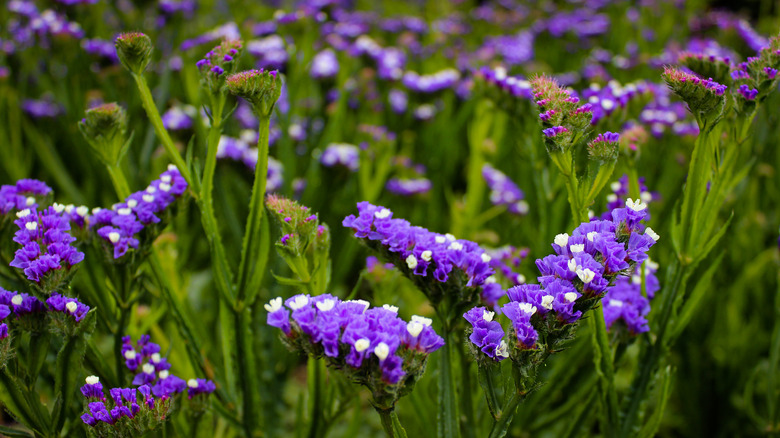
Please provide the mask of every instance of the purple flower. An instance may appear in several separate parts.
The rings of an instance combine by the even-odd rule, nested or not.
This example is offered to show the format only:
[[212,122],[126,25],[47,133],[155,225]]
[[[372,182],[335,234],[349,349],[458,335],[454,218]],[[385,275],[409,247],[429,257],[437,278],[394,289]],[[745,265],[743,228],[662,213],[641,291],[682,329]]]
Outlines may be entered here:
[[313,56],[310,73],[313,79],[323,79],[335,77],[339,71],[339,64],[335,52],[330,49],[326,49]]
[[103,391],[103,387],[99,380],[98,376],[91,375],[86,378],[86,384],[81,387],[81,392],[85,398],[93,398],[99,400],[107,400]]
[[427,193],[432,189],[432,182],[426,178],[390,178],[386,184],[386,189],[391,193],[401,196],[410,196]]
[[552,138],[564,133],[568,132],[568,129],[562,126],[553,126],[553,127],[545,129],[542,131],[545,136],[549,138]]
[[216,390],[216,385],[212,381],[204,379],[191,379],[187,381],[187,388],[188,399],[191,399],[196,396],[200,394],[210,394]]
[[758,94],[758,89],[754,88],[751,89],[748,85],[744,84],[743,84],[739,86],[738,90],[741,95],[747,100],[755,100]]
[[474,307],[462,316],[472,325],[472,332],[468,339],[485,354],[497,361],[501,361],[509,356],[506,341],[503,340],[504,332],[499,322],[493,320],[495,313],[483,307]]
[[353,172],[358,170],[359,164],[359,151],[356,145],[342,143],[332,143],[327,146],[320,157],[320,161],[325,167],[343,166]]
[[51,310],[63,313],[73,316],[77,322],[80,322],[86,315],[89,311],[90,307],[80,302],[76,299],[63,296],[55,292],[48,298],[46,302]]
[[520,188],[503,173],[487,163],[482,167],[482,175],[491,191],[490,196],[491,203],[494,205],[502,205],[507,206],[508,211],[513,214],[522,215],[528,213],[528,203],[523,200],[524,194]]

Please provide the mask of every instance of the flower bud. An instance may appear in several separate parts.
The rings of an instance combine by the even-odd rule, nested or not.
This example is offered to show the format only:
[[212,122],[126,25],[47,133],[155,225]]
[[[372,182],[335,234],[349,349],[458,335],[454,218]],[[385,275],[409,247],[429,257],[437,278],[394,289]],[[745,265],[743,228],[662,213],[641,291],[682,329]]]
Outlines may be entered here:
[[678,62],[702,77],[709,77],[720,83],[725,84],[730,83],[729,74],[731,66],[729,58],[723,58],[712,55],[694,54],[688,52],[684,52],[678,57]]
[[703,119],[711,123],[717,123],[722,114],[725,103],[725,98],[724,93],[728,87],[709,79],[705,79],[673,68],[667,67],[664,71],[662,76],[671,90],[685,101],[698,120]]
[[240,40],[227,40],[215,47],[205,55],[203,59],[199,60],[196,64],[207,87],[215,94],[221,91],[224,85],[226,77],[235,72],[237,64],[237,59],[240,55],[240,51],[242,44]]
[[230,75],[226,80],[226,84],[230,93],[243,98],[250,102],[256,114],[261,117],[267,118],[271,115],[273,108],[281,93],[282,82],[278,71],[266,71],[262,70],[250,70]]
[[588,144],[588,154],[591,159],[599,161],[603,163],[616,160],[618,155],[618,144],[620,137],[618,133],[606,132],[602,134],[599,134],[595,139]]
[[140,32],[127,32],[119,35],[115,41],[115,45],[119,59],[123,66],[131,72],[135,74],[142,74],[151,60],[151,56],[153,48],[152,42],[148,36]]
[[127,116],[125,110],[115,103],[108,103],[87,110],[84,119],[78,123],[78,127],[85,139],[101,161],[105,164],[112,166],[117,165],[126,151],[129,144],[125,138],[127,127]]

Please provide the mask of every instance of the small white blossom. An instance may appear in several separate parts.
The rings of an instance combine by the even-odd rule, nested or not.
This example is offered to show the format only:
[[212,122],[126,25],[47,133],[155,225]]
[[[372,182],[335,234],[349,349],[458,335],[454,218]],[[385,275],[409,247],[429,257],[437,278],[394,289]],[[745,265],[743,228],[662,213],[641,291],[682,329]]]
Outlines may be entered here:
[[36,222],[29,222],[25,223],[25,228],[29,231],[36,231],[38,227],[38,223]]
[[281,297],[277,297],[270,300],[269,303],[265,304],[264,305],[265,310],[271,313],[278,311],[282,306],[282,299]]
[[612,203],[618,200],[618,196],[617,195],[613,193],[614,194],[608,194],[606,198],[607,202]]
[[527,303],[523,302],[525,303],[520,303],[519,308],[519,309],[531,315],[535,314],[537,311],[537,307],[532,305],[531,303]]
[[501,343],[496,347],[495,354],[496,356],[505,358],[509,357],[507,341],[501,340]]
[[16,215],[18,218],[22,218],[27,216],[31,214],[31,210],[29,209],[24,209],[22,210],[17,212]]
[[609,301],[609,305],[612,306],[617,307],[621,307],[623,306],[623,302],[619,300],[614,299],[610,299]]
[[410,335],[415,338],[421,333],[425,326],[421,323],[416,321],[412,321],[407,324],[407,330]]
[[591,282],[595,277],[595,273],[589,269],[580,269],[578,268],[576,272],[577,275],[583,283],[587,284]]
[[433,319],[424,317],[417,315],[412,315],[411,320],[422,324],[427,326],[431,326],[432,322],[432,320]]
[[121,236],[120,235],[118,232],[110,232],[108,235],[108,237],[110,242],[115,244],[119,241]]
[[290,302],[288,306],[293,310],[297,310],[302,308],[307,305],[308,305],[309,301],[308,297],[304,295],[299,295],[294,298],[294,300]]
[[335,305],[335,300],[331,299],[325,299],[315,304],[319,311],[324,312],[326,312],[333,309]]
[[163,370],[159,372],[158,375],[161,380],[166,380],[169,375],[169,371],[167,370]]
[[429,262],[431,261],[432,257],[432,251],[428,250],[426,250],[421,253],[421,258],[426,261]]
[[361,352],[364,351],[369,348],[370,344],[370,340],[363,338],[356,341],[355,340],[354,346],[357,352]]
[[187,382],[188,387],[193,389],[198,388],[198,383],[196,379],[189,379]]
[[89,211],[88,207],[82,205],[76,208],[76,213],[81,217],[86,217]]
[[385,219],[391,216],[391,212],[389,209],[384,208],[380,210],[375,212],[374,215],[377,219]]
[[22,294],[17,294],[13,296],[11,300],[12,304],[18,306],[22,304],[23,302],[23,297],[20,295]]
[[564,297],[567,302],[574,302],[577,298],[577,294],[574,292],[569,292],[565,294]]
[[417,258],[412,254],[410,254],[405,260],[406,263],[409,269],[414,269],[417,267],[418,263]]
[[388,357],[389,353],[389,347],[386,343],[382,342],[381,342],[375,347],[374,352],[374,354],[379,358],[380,362],[385,360]]
[[654,241],[658,241],[660,237],[651,227],[647,227],[645,231],[645,235],[647,235],[651,237]]
[[451,250],[459,251],[463,249],[463,245],[461,243],[457,242],[452,242],[449,247],[450,251]]
[[584,251],[585,245],[583,244],[574,244],[569,246],[569,248],[572,253],[579,253]]
[[434,237],[436,243],[440,244],[445,242],[446,240],[446,238],[444,236],[438,235]]
[[598,233],[594,231],[587,233],[586,238],[591,242],[593,242]]
[[382,305],[383,309],[390,311],[397,314],[398,312],[398,307],[396,306],[391,305],[387,304]]
[[142,371],[146,374],[153,374],[155,371],[155,366],[150,363],[145,363],[142,367]]
[[77,302],[71,301],[67,303],[65,307],[66,307],[67,311],[73,314],[77,311],[78,307],[76,303]]
[[87,384],[92,385],[99,383],[99,377],[94,375],[87,376],[85,380]]
[[555,236],[554,241],[555,244],[562,247],[566,246],[568,244],[569,236],[567,233],[563,233]]
[[486,253],[482,253],[480,256],[481,260],[486,263],[490,262],[491,261],[491,257],[487,254]]
[[490,311],[486,310],[483,310],[483,319],[488,322],[492,321],[494,317],[495,313],[495,312]]
[[137,354],[137,352],[136,351],[131,349],[131,350],[126,351],[124,354],[125,359],[129,360],[133,360],[136,358]]
[[632,210],[638,212],[643,210],[647,208],[647,204],[638,199],[635,201],[629,198],[626,202],[626,206]]
[[553,306],[554,296],[550,295],[546,295],[542,297],[541,306],[549,310],[553,310]]
[[610,187],[613,192],[616,192],[620,190],[622,186],[620,182],[616,181],[610,184]]

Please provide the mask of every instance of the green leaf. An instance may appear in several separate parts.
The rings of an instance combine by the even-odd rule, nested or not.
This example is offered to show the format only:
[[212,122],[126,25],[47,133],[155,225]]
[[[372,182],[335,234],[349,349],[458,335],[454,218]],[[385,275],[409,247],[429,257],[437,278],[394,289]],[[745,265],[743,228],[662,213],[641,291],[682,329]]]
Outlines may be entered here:
[[503,393],[499,387],[503,380],[500,363],[486,360],[478,362],[478,377],[479,383],[485,393],[486,401],[491,414],[495,420],[501,413],[500,393]]
[[275,280],[281,284],[286,285],[301,287],[305,287],[309,283],[300,280],[279,276],[271,272],[271,274]]
[[637,436],[639,438],[651,438],[656,434],[663,418],[663,416],[671,391],[671,379],[672,371],[671,366],[668,366],[663,372],[663,380],[658,398],[658,403],[653,414],[639,432]]
[[93,308],[79,324],[79,332],[78,336],[67,337],[57,356],[55,374],[55,384],[54,388],[57,401],[52,413],[51,430],[58,434],[68,416],[66,411],[70,405],[70,401],[74,399],[75,390],[80,384],[79,378],[84,371],[82,364],[86,353],[87,345],[87,339],[94,330],[96,323],[96,312]]
[[10,427],[0,425],[0,434],[7,437],[12,438],[33,438],[33,435],[23,430],[10,428]]
[[21,390],[23,384],[14,377],[9,374],[7,368],[5,366],[0,372],[0,400],[12,416],[19,422],[39,433],[42,433],[47,429],[37,421],[37,417],[30,407],[29,404]]
[[706,293],[714,288],[711,287],[712,278],[717,270],[725,254],[720,254],[704,273],[698,279],[696,285],[682,307],[675,321],[672,321],[671,326],[672,333],[665,341],[670,345],[679,337],[694,315],[699,305],[703,300]]

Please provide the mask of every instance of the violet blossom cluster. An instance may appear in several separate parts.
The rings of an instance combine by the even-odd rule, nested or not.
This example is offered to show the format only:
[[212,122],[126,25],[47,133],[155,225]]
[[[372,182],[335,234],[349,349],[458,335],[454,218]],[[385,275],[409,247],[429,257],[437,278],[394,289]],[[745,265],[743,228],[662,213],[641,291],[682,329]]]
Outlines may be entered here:
[[516,215],[524,215],[528,213],[529,207],[528,203],[524,199],[524,193],[516,184],[503,173],[488,163],[484,163],[482,170],[482,175],[486,182],[490,190],[490,200],[493,205],[499,205],[506,206],[509,213]]
[[85,378],[85,384],[80,389],[85,399],[88,411],[81,415],[81,421],[99,436],[137,436],[156,429],[168,418],[172,406],[170,396],[157,397],[153,395],[150,386],[145,384],[137,388],[110,388],[109,393],[110,398],[106,397],[103,386],[97,376],[91,375]]
[[72,268],[84,259],[84,254],[76,249],[72,244],[77,239],[70,235],[70,220],[53,207],[49,207],[40,213],[34,208],[21,210],[16,213],[18,219],[14,222],[18,227],[13,240],[21,246],[16,252],[10,266],[23,270],[27,279],[39,285],[45,293],[49,293],[60,286],[70,276]]
[[460,73],[456,70],[451,68],[442,70],[433,74],[421,75],[413,71],[407,71],[402,78],[402,83],[408,90],[419,93],[428,94],[436,92],[453,87],[457,83],[460,78]]
[[496,282],[493,269],[489,265],[491,258],[478,244],[467,240],[457,239],[452,234],[439,234],[417,226],[413,226],[406,220],[392,218],[393,214],[389,209],[361,201],[358,205],[358,216],[352,215],[346,217],[341,223],[355,232],[355,236],[396,266],[420,288],[436,306],[443,300],[448,300],[457,306],[471,306],[480,301],[490,306],[494,305],[505,293],[503,288]]
[[111,251],[115,260],[122,259],[131,250],[138,250],[151,243],[156,234],[152,236],[147,234],[154,234],[153,228],[158,224],[164,224],[162,216],[166,213],[170,206],[184,194],[188,185],[175,165],[169,165],[168,169],[164,172],[145,189],[132,194],[123,202],[116,204],[111,208],[96,208],[88,220],[90,227]]
[[36,208],[42,200],[52,194],[52,189],[42,181],[31,179],[21,179],[13,185],[4,185],[0,187],[0,215],[6,215],[12,211],[21,211],[30,208]]
[[273,299],[266,305],[268,325],[281,329],[283,341],[292,349],[316,357],[324,357],[331,366],[344,372],[350,379],[371,389],[377,403],[384,404],[383,398],[390,394],[390,406],[404,393],[404,386],[411,387],[422,375],[428,355],[444,345],[444,340],[430,327],[433,320],[415,315],[409,323],[398,317],[398,308],[390,305],[370,308],[368,301],[358,300],[343,301],[329,294],[314,296],[299,294],[285,300],[283,305],[281,297]]
[[353,172],[358,170],[359,166],[359,150],[357,146],[345,143],[331,143],[325,148],[320,157],[321,164],[326,167],[331,167],[342,166]]
[[514,286],[526,283],[526,277],[522,274],[517,272],[523,260],[528,256],[529,248],[519,248],[509,245],[507,245],[499,248],[489,249],[485,250],[490,258],[489,264],[496,273],[498,280],[505,280],[510,286]]
[[605,295],[611,283],[621,276],[631,275],[638,264],[647,260],[647,251],[660,237],[649,227],[641,233],[641,222],[647,218],[647,204],[629,199],[626,203],[626,207],[613,210],[610,220],[597,220],[583,223],[572,232],[571,236],[565,233],[556,236],[552,245],[555,253],[535,261],[541,274],[538,278],[539,284],[523,284],[511,288],[506,292],[510,300],[499,309],[511,321],[510,340],[503,339],[503,330],[500,324],[493,324],[494,313],[483,307],[475,307],[463,315],[472,325],[470,340],[474,347],[491,359],[499,361],[511,356],[515,361],[528,358],[520,354],[554,350],[556,342],[565,339],[573,325]]
[[[250,146],[250,143],[256,143],[257,139],[257,132],[249,130],[243,130],[240,138],[225,136],[221,136],[218,144],[218,148],[216,157],[219,159],[227,159],[242,162],[245,166],[251,170],[256,169],[257,163],[259,156],[259,150],[255,147]],[[267,183],[266,192],[271,193],[280,190],[284,182],[283,175],[283,168],[282,163],[269,155],[268,160]]]
[[626,107],[629,103],[646,94],[649,89],[647,85],[644,81],[622,85],[614,80],[610,80],[606,86],[602,87],[597,84],[593,84],[588,88],[582,91],[581,95],[582,99],[587,101],[591,106],[592,119],[590,124],[595,125],[604,118],[609,116],[615,111]]

